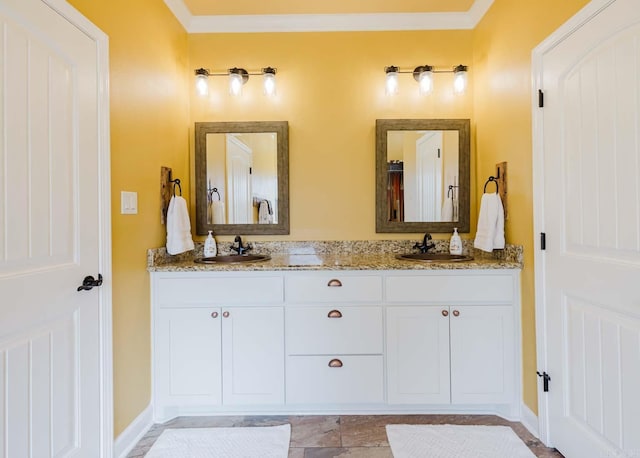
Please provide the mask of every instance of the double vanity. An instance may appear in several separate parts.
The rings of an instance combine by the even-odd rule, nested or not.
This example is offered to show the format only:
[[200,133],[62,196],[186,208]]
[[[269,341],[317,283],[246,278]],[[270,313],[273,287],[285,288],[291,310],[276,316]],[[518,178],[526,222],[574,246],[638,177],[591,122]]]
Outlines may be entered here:
[[[150,250],[148,266],[151,276],[153,363],[153,402],[156,422],[184,415],[218,414],[439,413],[494,413],[510,419],[519,419],[521,398],[520,289],[521,249],[513,246],[502,252],[502,259],[481,256],[476,252],[473,260],[426,262],[398,259],[397,254],[413,252],[408,241],[378,241],[366,242],[256,242],[252,254],[268,254],[269,259],[252,263],[196,263],[192,256],[167,257],[163,249]],[[444,252],[445,244],[438,241],[437,252]]]

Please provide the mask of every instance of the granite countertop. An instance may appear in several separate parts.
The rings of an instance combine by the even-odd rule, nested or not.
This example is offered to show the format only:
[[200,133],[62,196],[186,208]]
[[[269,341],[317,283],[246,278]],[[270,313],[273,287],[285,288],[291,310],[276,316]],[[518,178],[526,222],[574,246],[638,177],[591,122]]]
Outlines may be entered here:
[[[176,256],[167,255],[165,248],[149,249],[147,271],[152,272],[246,271],[303,271],[326,270],[453,270],[476,269],[522,269],[522,246],[509,245],[503,250],[497,250],[492,253],[485,253],[472,248],[470,241],[463,241],[463,253],[474,257],[472,261],[456,262],[430,262],[401,260],[396,258],[397,254],[417,252],[412,248],[415,241],[358,241],[354,242],[256,242],[251,254],[267,254],[271,256],[270,260],[260,262],[208,264],[195,263],[194,259],[202,256],[202,243],[196,243],[196,250]],[[434,252],[439,253],[448,252],[448,241],[433,241],[437,244]],[[223,249],[219,254],[230,254]]]

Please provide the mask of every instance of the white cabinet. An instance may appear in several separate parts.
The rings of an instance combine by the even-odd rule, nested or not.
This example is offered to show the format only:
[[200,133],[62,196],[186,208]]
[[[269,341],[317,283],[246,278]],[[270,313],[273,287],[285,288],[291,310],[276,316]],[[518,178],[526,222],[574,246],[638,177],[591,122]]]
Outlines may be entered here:
[[161,406],[168,405],[196,406],[203,405],[218,405],[222,402],[221,355],[221,321],[219,309],[197,308],[168,308],[156,310],[154,339],[154,376],[156,404]]
[[457,404],[504,404],[512,401],[515,390],[515,344],[512,306],[450,306],[451,381],[451,402]]
[[497,413],[511,419],[519,419],[521,390],[520,383],[519,271],[502,270],[407,270],[384,271],[336,270],[318,271],[152,272],[153,358],[153,400],[155,421],[164,421],[179,415],[230,413],[322,413],[361,412],[428,413],[434,411]]
[[[154,279],[154,308],[153,353],[154,368],[153,372],[155,419],[161,422],[176,415],[231,410],[244,407],[284,405],[284,311],[282,305],[251,305],[256,295],[255,286],[263,287],[268,302],[277,302],[278,282],[282,302],[282,278],[266,281],[261,278],[256,282],[249,278],[240,283],[237,277],[226,278],[226,282],[216,278],[212,279],[219,296],[203,277],[187,278],[182,282],[175,276]],[[213,305],[220,302],[230,302],[230,305]],[[193,293],[198,288],[206,290],[198,294]],[[175,295],[182,289],[185,295]],[[237,289],[233,296],[230,288]]]
[[280,404],[284,403],[284,324],[282,307],[235,307],[231,308],[164,308],[159,310],[156,319],[156,342],[155,351],[156,395],[160,405],[222,405],[226,406]]
[[387,327],[387,361],[388,403],[393,404],[445,404],[450,402],[449,337],[449,317],[442,315],[443,310],[448,316],[448,307],[418,306],[388,307],[386,317]]
[[293,406],[366,405],[384,403],[384,338],[382,296],[382,277],[378,273],[368,274],[341,271],[299,275],[292,274],[286,278],[285,291],[287,300],[286,319],[286,351],[287,355],[286,384],[286,403]]
[[282,307],[236,307],[222,310],[222,397],[224,405],[251,405],[284,404],[284,323]]
[[387,335],[388,403],[395,404],[507,404],[512,402],[514,393],[514,351],[513,312],[511,306],[418,306],[392,307],[387,310]]

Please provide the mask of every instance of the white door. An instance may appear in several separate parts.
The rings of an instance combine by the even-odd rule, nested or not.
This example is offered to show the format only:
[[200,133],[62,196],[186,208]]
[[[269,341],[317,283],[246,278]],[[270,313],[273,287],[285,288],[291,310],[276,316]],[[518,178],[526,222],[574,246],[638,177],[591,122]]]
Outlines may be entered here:
[[[110,273],[107,245],[109,238],[108,178],[108,128],[100,106],[105,96],[101,54],[106,38],[65,2],[34,0],[1,0],[0,5],[0,81],[2,110],[0,114],[0,396],[0,458],[66,456],[91,457],[110,456],[112,437],[110,394],[110,329],[104,320],[110,321],[109,284],[91,290],[77,291],[85,276]],[[79,28],[97,33],[90,36]]]
[[506,404],[512,401],[514,392],[515,350],[513,307],[509,306],[450,306],[451,384],[451,401],[455,404]]
[[239,307],[237,308],[223,308],[222,316],[223,394],[223,403],[227,405],[284,404],[284,313],[282,307]]
[[539,60],[539,80],[544,93],[544,107],[538,111],[539,130],[534,137],[540,139],[540,182],[544,197],[537,214],[536,228],[546,233],[546,250],[538,254],[538,325],[541,355],[539,371],[551,376],[549,393],[540,392],[541,417],[549,423],[541,429],[548,442],[568,457],[637,456],[640,450],[640,243],[640,5],[637,0],[595,1],[566,27],[542,45]]
[[441,307],[427,306],[404,306],[387,308],[387,342],[387,396],[389,404],[449,404],[451,400],[450,395],[449,338],[449,308],[445,306]]
[[441,221],[442,191],[442,131],[434,131],[428,133],[416,141],[416,180],[418,200],[418,208],[419,212],[418,221]]
[[227,135],[226,150],[227,190],[227,198],[229,213],[229,224],[249,224],[253,223],[253,209],[251,179],[252,157],[252,150],[246,145],[232,135]]

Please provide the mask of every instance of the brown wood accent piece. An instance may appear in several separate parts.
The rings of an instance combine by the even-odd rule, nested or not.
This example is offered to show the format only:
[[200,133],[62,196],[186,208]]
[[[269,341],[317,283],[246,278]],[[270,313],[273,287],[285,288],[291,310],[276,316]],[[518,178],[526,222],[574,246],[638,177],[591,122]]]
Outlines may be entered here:
[[166,224],[166,219],[169,203],[171,198],[173,194],[173,187],[170,181],[172,178],[172,168],[161,166],[160,185],[161,215],[161,224]]
[[507,220],[508,216],[507,193],[507,162],[503,162],[496,164],[496,180],[498,184],[500,198],[501,198],[504,210],[504,219]]

